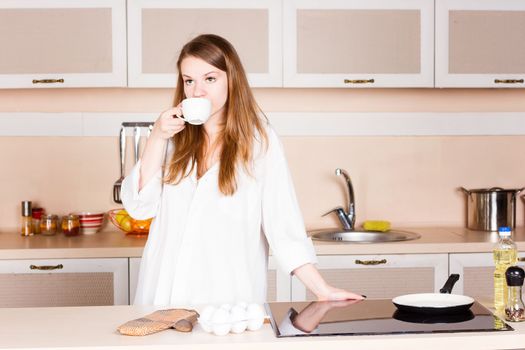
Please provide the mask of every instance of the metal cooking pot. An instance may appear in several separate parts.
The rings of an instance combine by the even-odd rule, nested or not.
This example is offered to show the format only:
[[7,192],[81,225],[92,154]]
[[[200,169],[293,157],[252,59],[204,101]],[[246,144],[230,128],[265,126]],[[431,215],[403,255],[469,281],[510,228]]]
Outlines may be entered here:
[[494,187],[489,189],[478,189],[468,190],[462,187],[460,189],[467,194],[467,228],[472,230],[485,231],[497,231],[499,227],[507,226],[515,229],[516,205],[516,195],[521,192],[524,188],[518,189],[503,189],[498,187]]

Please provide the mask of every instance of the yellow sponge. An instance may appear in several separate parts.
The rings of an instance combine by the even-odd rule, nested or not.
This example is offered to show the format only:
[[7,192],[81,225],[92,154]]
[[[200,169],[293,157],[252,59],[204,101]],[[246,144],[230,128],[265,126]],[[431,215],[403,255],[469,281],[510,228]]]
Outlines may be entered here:
[[363,226],[364,230],[369,231],[375,231],[386,232],[390,230],[391,226],[390,222],[388,221],[370,220],[363,222]]

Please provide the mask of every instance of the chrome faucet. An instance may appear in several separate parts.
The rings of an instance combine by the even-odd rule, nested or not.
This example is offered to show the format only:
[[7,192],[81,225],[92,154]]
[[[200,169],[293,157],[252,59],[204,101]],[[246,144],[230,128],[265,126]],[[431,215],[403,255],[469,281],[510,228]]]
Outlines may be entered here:
[[337,168],[334,173],[338,176],[343,176],[346,181],[348,192],[348,207],[347,211],[340,206],[333,209],[322,215],[325,216],[333,212],[335,212],[338,218],[342,224],[344,229],[350,231],[354,230],[355,222],[356,218],[355,213],[355,208],[354,195],[352,183],[350,178],[347,172],[343,169]]

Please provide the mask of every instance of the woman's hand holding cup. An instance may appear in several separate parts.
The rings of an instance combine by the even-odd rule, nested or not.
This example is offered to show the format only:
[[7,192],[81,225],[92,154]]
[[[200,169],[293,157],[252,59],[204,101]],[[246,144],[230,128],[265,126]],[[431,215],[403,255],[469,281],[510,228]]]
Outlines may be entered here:
[[184,100],[177,106],[169,109],[163,112],[162,113],[155,123],[152,131],[152,135],[164,139],[168,139],[177,133],[183,130],[186,122],[195,125],[202,125],[207,121],[211,113],[211,104],[210,100],[203,98],[189,98]]
[[176,116],[182,116],[182,111],[180,105],[167,110],[161,113],[159,117],[156,121],[153,128],[151,136],[156,137],[163,139],[170,139],[174,135],[181,131],[185,128],[185,121],[179,118],[176,118]]

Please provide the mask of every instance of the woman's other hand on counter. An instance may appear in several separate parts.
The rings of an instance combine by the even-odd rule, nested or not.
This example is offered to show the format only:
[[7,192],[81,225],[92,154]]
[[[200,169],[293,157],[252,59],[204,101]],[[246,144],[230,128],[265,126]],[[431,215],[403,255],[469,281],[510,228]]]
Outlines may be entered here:
[[361,300],[365,298],[365,297],[359,294],[353,293],[342,289],[336,288],[328,284],[320,274],[316,267],[309,263],[296,268],[293,272],[310,291],[315,294],[319,301],[332,300],[348,300],[346,299]]

